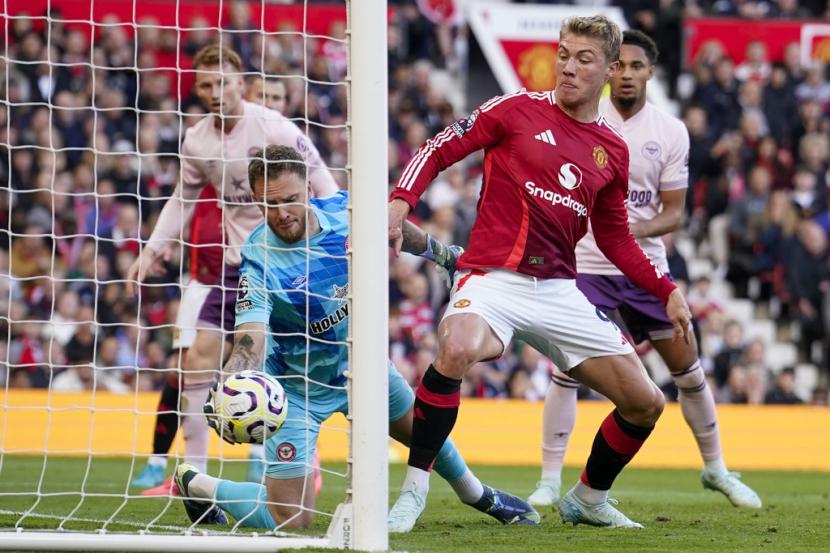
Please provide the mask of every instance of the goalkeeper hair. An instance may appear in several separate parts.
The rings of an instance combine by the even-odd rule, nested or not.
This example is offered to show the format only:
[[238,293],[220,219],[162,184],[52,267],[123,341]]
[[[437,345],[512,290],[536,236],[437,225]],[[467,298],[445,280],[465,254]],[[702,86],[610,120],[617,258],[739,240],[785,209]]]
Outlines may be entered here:
[[211,44],[200,49],[196,54],[193,60],[193,69],[197,70],[202,67],[217,65],[221,67],[225,64],[229,64],[240,73],[243,71],[243,67],[241,57],[232,49],[226,46],[221,46],[218,44]]
[[294,173],[305,181],[307,172],[304,158],[299,152],[290,146],[278,145],[269,145],[264,150],[260,149],[254,152],[248,168],[248,175],[249,183],[253,190],[255,181],[273,180],[286,173]]

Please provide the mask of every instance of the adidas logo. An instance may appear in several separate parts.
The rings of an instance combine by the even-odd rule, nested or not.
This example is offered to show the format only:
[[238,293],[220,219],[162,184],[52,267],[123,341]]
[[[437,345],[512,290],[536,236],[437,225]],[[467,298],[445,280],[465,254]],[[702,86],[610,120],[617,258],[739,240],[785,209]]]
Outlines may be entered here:
[[539,140],[548,144],[556,146],[556,142],[552,133],[550,129],[548,129],[536,135],[535,134],[535,139]]

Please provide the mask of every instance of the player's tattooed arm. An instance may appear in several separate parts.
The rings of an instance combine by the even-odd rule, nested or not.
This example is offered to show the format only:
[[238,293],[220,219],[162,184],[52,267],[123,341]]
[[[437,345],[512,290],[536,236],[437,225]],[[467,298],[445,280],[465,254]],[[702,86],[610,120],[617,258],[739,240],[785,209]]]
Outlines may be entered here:
[[258,323],[246,323],[239,326],[236,330],[233,348],[229,358],[224,367],[224,376],[247,370],[263,371],[263,362],[265,346],[265,325]]

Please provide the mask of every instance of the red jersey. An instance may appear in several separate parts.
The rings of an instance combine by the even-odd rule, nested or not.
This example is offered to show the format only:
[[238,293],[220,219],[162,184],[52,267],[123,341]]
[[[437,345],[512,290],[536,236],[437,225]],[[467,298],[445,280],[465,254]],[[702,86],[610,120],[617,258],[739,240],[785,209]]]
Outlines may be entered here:
[[210,186],[204,186],[196,206],[190,229],[190,273],[193,278],[205,284],[214,284],[221,274],[223,262],[223,226],[221,205],[217,199],[214,187]]
[[629,231],[627,210],[629,154],[625,141],[600,117],[591,123],[581,123],[570,117],[555,104],[553,92],[532,93],[523,91],[491,99],[465,119],[459,120],[425,143],[405,168],[391,197],[403,199],[413,208],[429,183],[444,169],[479,149],[485,149],[483,183],[478,205],[478,213],[467,248],[457,264],[458,269],[501,268],[540,278],[576,278],[575,245],[586,234],[589,219],[600,251],[636,284],[666,302],[675,285],[651,263]]

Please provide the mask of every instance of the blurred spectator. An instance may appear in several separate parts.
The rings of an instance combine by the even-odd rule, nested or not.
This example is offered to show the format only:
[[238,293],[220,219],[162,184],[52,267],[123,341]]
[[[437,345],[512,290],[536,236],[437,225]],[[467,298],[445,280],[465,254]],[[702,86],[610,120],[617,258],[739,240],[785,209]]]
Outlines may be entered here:
[[798,118],[798,105],[794,94],[794,90],[789,80],[786,68],[783,64],[777,63],[772,66],[769,79],[764,87],[762,103],[765,117],[768,123],[771,136],[781,138],[789,136],[793,123]]
[[793,367],[785,367],[776,375],[774,387],[767,393],[764,402],[768,404],[800,404],[804,402],[794,393],[795,379],[795,371]]
[[415,272],[400,284],[405,297],[400,303],[399,325],[402,331],[412,343],[417,344],[425,334],[431,332],[434,326],[434,316],[433,309],[428,300],[428,294],[429,290],[427,277],[423,273]]
[[729,212],[729,239],[730,247],[728,261],[728,272],[726,277],[735,287],[735,296],[743,298],[747,297],[748,287],[748,279],[753,275],[754,247],[759,238],[767,205],[770,199],[771,175],[765,167],[755,165],[749,174],[748,191],[744,196],[737,199],[731,206]]
[[766,347],[764,342],[759,339],[753,339],[747,345],[739,362],[746,372],[746,388],[747,402],[755,405],[763,403],[767,387],[770,370],[766,362]]
[[714,357],[713,373],[718,388],[723,387],[731,377],[730,376],[732,370],[738,363],[743,353],[743,329],[740,323],[734,320],[730,320],[723,326],[723,347]]
[[707,113],[710,126],[715,136],[720,136],[723,131],[737,128],[741,112],[741,108],[738,99],[739,84],[735,76],[734,61],[727,57],[722,57],[715,66],[712,81],[695,91],[692,99],[703,108]]
[[769,62],[767,60],[767,51],[765,43],[760,40],[749,41],[746,47],[745,60],[735,68],[735,77],[740,81],[756,81],[761,83],[765,83],[769,77],[771,69]]
[[814,342],[825,340],[826,335],[824,321],[822,314],[822,304],[824,296],[830,289],[830,270],[828,266],[827,237],[819,225],[812,221],[803,221],[798,225],[797,240],[789,253],[785,267],[786,287],[801,328],[801,352],[805,358],[810,359]]

